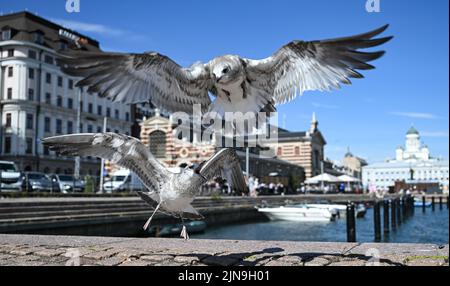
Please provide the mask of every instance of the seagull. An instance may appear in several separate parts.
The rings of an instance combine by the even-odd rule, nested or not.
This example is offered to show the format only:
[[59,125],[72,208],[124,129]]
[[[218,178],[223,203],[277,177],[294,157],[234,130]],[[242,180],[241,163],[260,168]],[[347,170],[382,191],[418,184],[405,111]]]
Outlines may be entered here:
[[262,112],[269,114],[276,111],[276,105],[288,102],[307,91],[328,91],[340,88],[340,84],[351,84],[350,78],[364,78],[357,70],[367,70],[375,68],[368,62],[382,57],[385,51],[365,52],[359,50],[381,45],[390,40],[392,36],[375,38],[387,29],[388,24],[370,32],[348,37],[314,41],[292,41],[282,47],[272,55],[264,59],[256,60],[241,57],[237,55],[226,55],[217,57],[206,63],[197,62],[189,67],[184,68],[168,57],[156,52],[134,53],[90,52],[82,51],[68,52],[57,60],[63,72],[71,76],[80,77],[76,85],[88,87],[86,91],[97,93],[101,97],[111,98],[114,102],[130,103],[151,102],[161,110],[169,113],[180,112],[192,113],[192,107],[195,103],[200,106],[202,112],[213,112],[223,117],[226,112],[240,112],[244,114]]
[[148,228],[155,213],[159,210],[167,214],[181,219],[183,225],[181,236],[186,240],[188,236],[184,223],[184,219],[203,219],[203,217],[191,204],[194,198],[204,183],[217,177],[224,178],[235,189],[240,192],[245,192],[247,188],[240,165],[240,161],[234,149],[224,148],[215,153],[209,160],[204,161],[196,167],[190,166],[182,169],[180,173],[171,172],[154,157],[146,146],[137,139],[130,136],[108,132],[109,133],[88,133],[74,134],[50,137],[43,139],[42,143],[50,149],[60,155],[71,156],[90,156],[102,158],[120,166],[131,170],[136,174],[148,190],[136,192],[142,199],[154,208],[153,213],[144,225],[144,231]]

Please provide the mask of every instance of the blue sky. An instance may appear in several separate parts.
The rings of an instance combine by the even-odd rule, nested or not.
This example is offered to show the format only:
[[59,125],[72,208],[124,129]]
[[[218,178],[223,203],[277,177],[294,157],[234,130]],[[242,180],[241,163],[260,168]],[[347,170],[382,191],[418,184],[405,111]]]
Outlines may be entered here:
[[432,155],[449,158],[449,92],[448,0],[380,0],[380,13],[368,13],[365,9],[366,0],[242,1],[150,1],[108,1],[80,0],[80,13],[66,13],[64,0],[22,0],[6,1],[0,0],[0,12],[5,13],[27,10],[65,25],[98,40],[104,50],[139,52],[154,50],[169,56],[180,64],[185,66],[197,61],[205,62],[216,56],[224,54],[235,54],[254,59],[267,57],[284,44],[294,39],[311,40],[350,35],[367,31],[388,23],[392,26],[383,35],[394,35],[395,39],[381,47],[388,52],[384,57],[374,62],[377,69],[363,72],[366,78],[362,80],[354,80],[352,85],[330,93],[308,92],[291,103],[278,107],[280,125],[292,130],[304,130],[308,128],[312,112],[315,111],[319,120],[319,126],[327,141],[326,156],[339,161],[349,145],[352,152],[373,162],[394,156],[395,146],[404,143],[405,132],[412,124],[421,132],[423,141],[429,145]]

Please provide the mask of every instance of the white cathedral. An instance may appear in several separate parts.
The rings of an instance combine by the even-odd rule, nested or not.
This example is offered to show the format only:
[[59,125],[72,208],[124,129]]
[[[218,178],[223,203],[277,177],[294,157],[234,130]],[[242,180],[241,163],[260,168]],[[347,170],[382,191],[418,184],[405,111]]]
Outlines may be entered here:
[[396,150],[396,157],[395,161],[406,161],[404,160],[410,161],[421,160],[426,161],[430,160],[430,155],[429,150],[427,145],[421,145],[419,132],[412,126],[408,131],[406,135],[406,139],[405,148],[398,146]]
[[442,190],[448,192],[449,180],[449,161],[436,158],[431,156],[427,145],[422,145],[419,132],[412,126],[406,133],[405,147],[401,146],[397,147],[395,154],[395,159],[388,160],[385,162],[376,163],[363,167],[362,176],[363,185],[367,188],[375,188],[379,190],[386,190],[394,186],[396,181],[431,183],[439,183]]

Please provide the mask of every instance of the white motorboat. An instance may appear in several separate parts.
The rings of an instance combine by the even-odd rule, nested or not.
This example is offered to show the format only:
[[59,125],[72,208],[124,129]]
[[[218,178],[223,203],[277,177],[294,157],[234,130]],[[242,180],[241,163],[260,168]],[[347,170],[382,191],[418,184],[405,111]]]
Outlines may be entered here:
[[[306,204],[306,206],[314,208],[327,209],[331,211],[335,210],[335,211],[339,212],[339,216],[343,216],[342,217],[346,216],[346,212],[347,206],[342,204]],[[355,210],[355,216],[359,218],[364,217],[366,213],[367,209],[366,208],[363,204],[357,204]]]
[[323,208],[318,208],[310,207],[306,205],[293,205],[291,206],[270,207],[258,208],[258,211],[264,213],[269,219],[274,220],[300,221],[307,222],[328,222],[334,220],[337,214],[337,211]]

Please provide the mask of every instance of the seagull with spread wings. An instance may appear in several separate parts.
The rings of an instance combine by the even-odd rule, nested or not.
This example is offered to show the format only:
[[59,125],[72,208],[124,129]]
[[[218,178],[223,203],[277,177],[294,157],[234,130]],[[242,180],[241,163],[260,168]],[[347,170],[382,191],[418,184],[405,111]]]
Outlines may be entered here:
[[196,63],[189,67],[183,68],[168,57],[155,52],[137,54],[98,52],[76,52],[67,57],[60,58],[59,63],[64,73],[81,78],[77,86],[87,86],[89,92],[96,92],[102,97],[106,97],[118,102],[128,103],[151,102],[160,109],[170,112],[192,112],[192,104],[199,104],[203,112],[214,111],[223,117],[225,112],[271,112],[276,110],[275,105],[288,102],[307,91],[313,90],[326,91],[340,88],[340,84],[351,84],[350,78],[364,78],[357,70],[366,70],[375,68],[369,62],[382,56],[385,51],[365,52],[359,50],[378,46],[388,41],[393,37],[374,38],[389,26],[385,25],[373,31],[349,37],[315,41],[293,41],[283,46],[270,57],[259,60],[248,59],[235,55],[228,55],[217,57],[205,64]]
[[[154,208],[154,212],[144,225],[144,230],[147,229],[155,213],[159,210],[167,214],[183,219],[199,219],[204,218],[193,207],[191,203],[203,184],[216,177],[223,177],[236,191],[245,192],[247,188],[238,157],[233,149],[221,149],[208,160],[203,162],[198,167],[186,167],[179,173],[173,173],[163,166],[138,139],[125,135],[113,133],[84,133],[43,138],[42,143],[57,154],[69,156],[92,156],[106,159],[122,167],[127,168],[136,173],[142,182],[148,190],[147,192],[138,192],[139,196]],[[188,236],[184,224],[181,235],[187,240]]]

